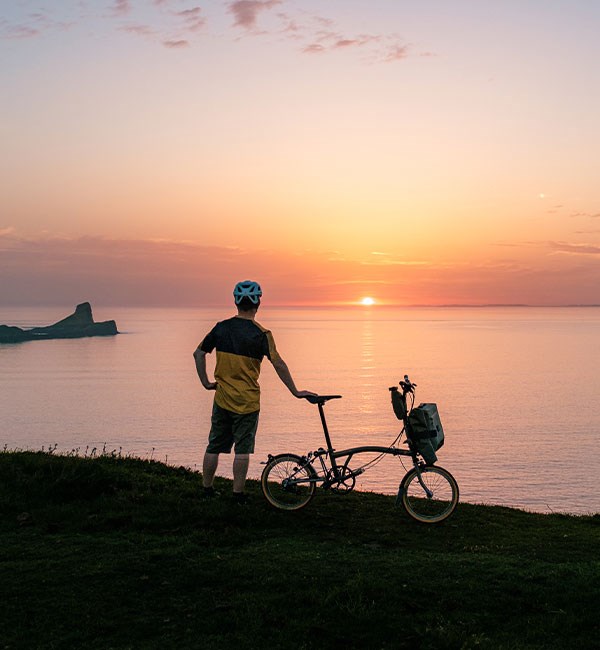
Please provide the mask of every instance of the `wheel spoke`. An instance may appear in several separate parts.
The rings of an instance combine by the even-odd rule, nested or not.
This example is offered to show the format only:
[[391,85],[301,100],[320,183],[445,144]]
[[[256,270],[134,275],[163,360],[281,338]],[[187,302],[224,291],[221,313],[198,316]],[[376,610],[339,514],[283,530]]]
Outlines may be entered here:
[[310,481],[316,474],[313,467],[297,456],[291,455],[285,455],[274,459],[266,466],[261,479],[261,483],[264,495],[274,507],[290,510],[298,509],[306,505],[313,496],[315,489],[315,483]]
[[458,501],[458,486],[451,474],[442,468],[433,466],[420,469],[421,480],[431,494],[427,494],[423,488],[416,470],[411,470],[404,479],[403,504],[408,514],[419,521],[429,523],[436,523],[445,519],[453,513]]

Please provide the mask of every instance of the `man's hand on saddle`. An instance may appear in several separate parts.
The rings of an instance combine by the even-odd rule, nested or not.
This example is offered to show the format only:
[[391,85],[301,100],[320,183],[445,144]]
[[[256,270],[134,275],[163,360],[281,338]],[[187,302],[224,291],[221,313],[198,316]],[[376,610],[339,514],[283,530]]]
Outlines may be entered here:
[[305,398],[313,396],[317,396],[318,394],[311,391],[303,390],[299,390],[301,391],[295,391],[297,392],[293,395],[297,398]]

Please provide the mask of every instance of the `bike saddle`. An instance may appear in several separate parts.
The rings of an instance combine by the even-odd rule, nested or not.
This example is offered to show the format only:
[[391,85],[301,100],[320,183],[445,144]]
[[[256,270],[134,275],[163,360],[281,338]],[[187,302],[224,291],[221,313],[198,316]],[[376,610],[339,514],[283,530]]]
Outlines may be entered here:
[[307,396],[306,398],[310,403],[315,404],[323,404],[327,401],[333,399],[341,398],[341,395],[317,395],[313,396]]

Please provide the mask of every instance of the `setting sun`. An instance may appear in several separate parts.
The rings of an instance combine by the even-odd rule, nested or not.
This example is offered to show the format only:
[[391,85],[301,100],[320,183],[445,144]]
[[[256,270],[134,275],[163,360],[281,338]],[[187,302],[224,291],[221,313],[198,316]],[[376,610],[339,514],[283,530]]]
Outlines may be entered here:
[[375,299],[371,297],[364,297],[360,300],[360,304],[368,306],[376,304],[375,303]]

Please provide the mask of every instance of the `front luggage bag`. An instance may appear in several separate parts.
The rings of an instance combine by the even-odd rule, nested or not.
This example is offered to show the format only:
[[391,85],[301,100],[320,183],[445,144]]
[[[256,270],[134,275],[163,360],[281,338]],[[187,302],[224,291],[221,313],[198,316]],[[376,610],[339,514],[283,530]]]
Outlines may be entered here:
[[410,438],[425,461],[429,465],[434,464],[438,458],[435,453],[444,443],[444,434],[436,404],[430,403],[422,403],[418,407],[413,408],[408,418],[408,428],[407,433]]

